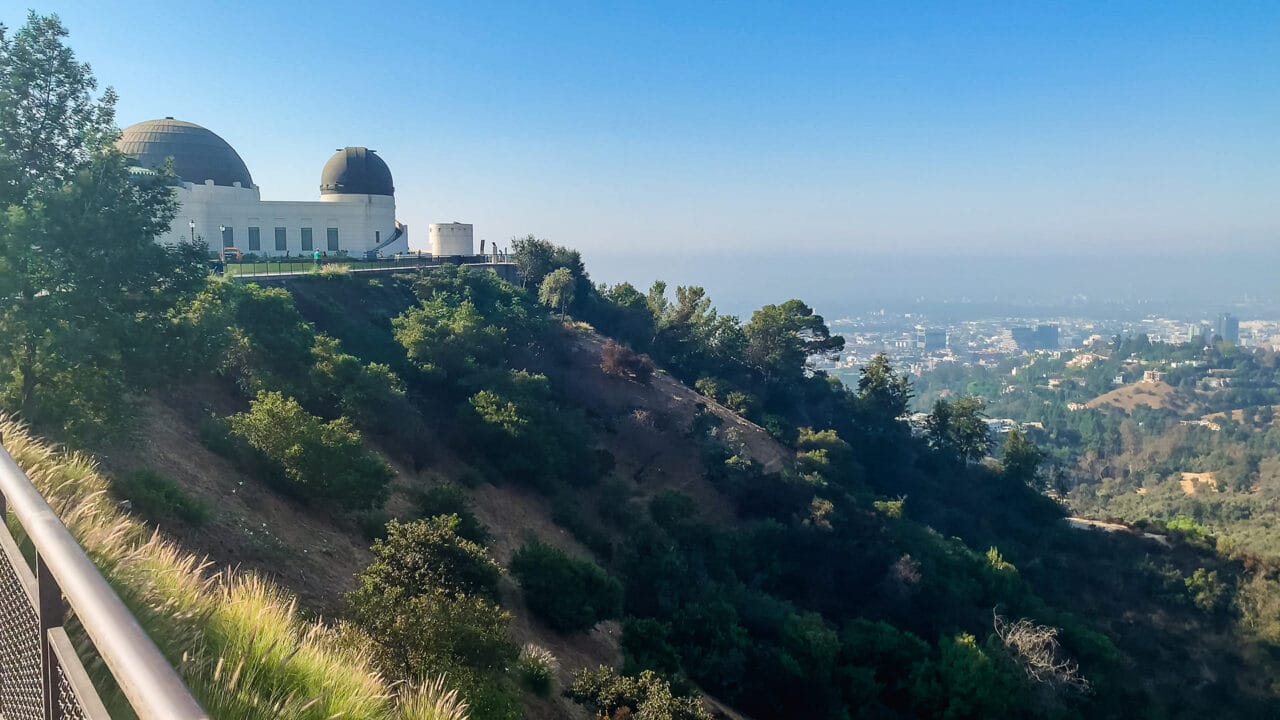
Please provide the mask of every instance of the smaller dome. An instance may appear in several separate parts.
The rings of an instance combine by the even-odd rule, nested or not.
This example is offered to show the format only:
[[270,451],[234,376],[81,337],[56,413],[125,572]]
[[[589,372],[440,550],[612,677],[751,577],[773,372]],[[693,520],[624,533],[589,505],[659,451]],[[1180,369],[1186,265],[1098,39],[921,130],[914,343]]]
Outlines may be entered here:
[[327,161],[323,169],[320,189],[322,195],[339,194],[394,195],[394,187],[391,173],[388,166],[374,151],[364,147],[349,147],[339,150]]

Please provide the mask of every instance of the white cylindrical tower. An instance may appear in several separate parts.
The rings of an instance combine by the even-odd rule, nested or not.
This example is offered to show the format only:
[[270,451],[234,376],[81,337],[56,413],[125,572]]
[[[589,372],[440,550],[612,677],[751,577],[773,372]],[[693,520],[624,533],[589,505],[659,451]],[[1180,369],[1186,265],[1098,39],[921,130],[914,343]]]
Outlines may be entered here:
[[434,223],[429,225],[429,243],[430,253],[435,257],[468,256],[474,255],[473,224],[455,223]]

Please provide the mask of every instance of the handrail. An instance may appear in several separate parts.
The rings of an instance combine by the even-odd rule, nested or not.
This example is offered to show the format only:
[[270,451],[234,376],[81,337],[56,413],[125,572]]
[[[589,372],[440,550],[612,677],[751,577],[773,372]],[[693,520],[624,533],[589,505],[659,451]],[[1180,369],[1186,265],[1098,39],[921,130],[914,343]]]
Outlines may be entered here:
[[[65,609],[63,601],[73,609],[81,625],[140,720],[207,720],[209,716],[62,522],[5,448],[0,445],[0,520],[4,517],[6,504],[18,520],[36,552],[42,657],[51,655],[49,631],[61,626]],[[51,680],[49,658],[45,657],[44,677],[47,691]]]

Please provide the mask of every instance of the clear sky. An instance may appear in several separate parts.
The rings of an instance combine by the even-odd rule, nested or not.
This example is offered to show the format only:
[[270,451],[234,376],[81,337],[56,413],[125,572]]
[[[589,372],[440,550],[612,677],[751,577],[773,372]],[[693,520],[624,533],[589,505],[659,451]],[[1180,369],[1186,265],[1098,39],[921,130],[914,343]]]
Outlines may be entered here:
[[[34,9],[61,14],[79,56],[120,93],[119,124],[170,115],[204,125],[227,139],[243,157],[267,200],[317,197],[321,164],[340,145],[377,148],[395,174],[399,214],[420,244],[431,221],[469,221],[490,242],[529,232],[582,249],[598,267],[624,267],[626,258],[644,254],[671,262],[709,252],[753,255],[797,251],[825,256],[948,254],[1186,254],[1280,246],[1280,2],[1046,2],[632,3],[117,2],[63,0]],[[10,27],[22,23],[22,7],[9,0],[0,17]]]

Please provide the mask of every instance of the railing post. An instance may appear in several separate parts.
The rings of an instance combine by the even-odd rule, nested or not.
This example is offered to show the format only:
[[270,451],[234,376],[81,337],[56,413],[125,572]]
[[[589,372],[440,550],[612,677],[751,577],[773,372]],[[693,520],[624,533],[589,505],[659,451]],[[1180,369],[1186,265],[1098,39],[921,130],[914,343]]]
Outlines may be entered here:
[[43,557],[37,553],[37,592],[38,598],[39,632],[42,672],[42,693],[44,709],[44,717],[48,720],[64,720],[58,700],[59,684],[55,657],[50,640],[50,630],[62,627],[65,621],[66,607],[62,592],[47,566]]

